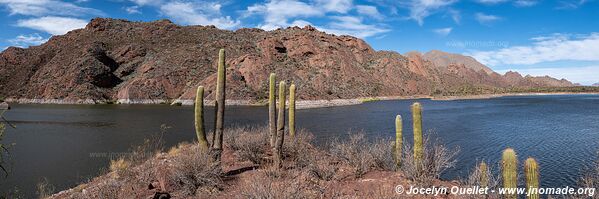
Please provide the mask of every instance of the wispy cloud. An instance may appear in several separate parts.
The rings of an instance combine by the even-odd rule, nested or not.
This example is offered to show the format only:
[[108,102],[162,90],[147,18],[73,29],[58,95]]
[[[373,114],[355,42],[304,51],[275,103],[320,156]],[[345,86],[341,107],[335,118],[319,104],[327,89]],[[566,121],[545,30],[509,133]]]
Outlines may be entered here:
[[357,5],[356,8],[357,12],[361,15],[367,16],[370,17],[377,19],[381,19],[384,17],[378,10],[375,6],[359,5]]
[[42,17],[38,18],[34,18],[28,19],[18,20],[16,26],[29,28],[46,32],[50,34],[57,35],[65,34],[69,31],[85,27],[87,23],[87,21],[79,19],[66,17]]
[[490,15],[482,13],[481,14],[480,12],[475,14],[475,19],[481,24],[485,25],[489,25],[491,23],[502,19],[501,17],[494,15]]
[[558,7],[557,5],[556,9],[576,9],[581,6],[590,1],[588,0],[562,0],[558,2]]
[[43,37],[36,33],[35,34],[23,35],[18,35],[16,38],[8,40],[8,42],[12,44],[12,46],[22,47],[35,46],[40,45],[48,40],[47,38],[43,38]]
[[141,14],[142,12],[140,11],[140,7],[138,6],[128,6],[130,7],[126,7],[124,8],[127,13],[132,14]]
[[453,28],[450,27],[446,28],[434,29],[433,32],[441,36],[446,36],[451,33],[452,29]]
[[538,2],[537,0],[517,0],[513,2],[516,7],[528,7],[533,6],[539,3]]
[[535,64],[544,62],[564,60],[587,61],[599,61],[599,37],[599,33],[593,33],[586,35],[577,35],[577,36],[561,34],[556,34],[549,36],[532,38],[533,44],[526,46],[517,46],[500,49],[492,51],[475,51],[468,53],[482,63],[490,66],[503,65],[511,65],[515,64],[526,65]]
[[457,0],[411,0],[408,4],[410,11],[410,18],[418,22],[419,25],[423,25],[424,21],[424,19],[436,11],[437,11],[442,8],[445,8],[457,2]]
[[96,15],[104,15],[103,12],[96,9],[83,7],[70,3],[62,1],[54,0],[0,0],[0,5],[7,7],[11,15],[41,16],[46,16],[50,15],[59,16],[73,16]]
[[488,4],[488,5],[492,4],[496,4],[503,3],[508,1],[510,0],[476,0],[476,2],[483,4]]

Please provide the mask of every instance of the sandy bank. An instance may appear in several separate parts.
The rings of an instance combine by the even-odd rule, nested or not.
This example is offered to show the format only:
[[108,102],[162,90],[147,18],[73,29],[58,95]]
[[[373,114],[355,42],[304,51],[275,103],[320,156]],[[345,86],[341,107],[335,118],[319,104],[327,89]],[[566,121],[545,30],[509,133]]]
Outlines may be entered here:
[[[296,103],[296,109],[305,109],[329,107],[355,105],[373,101],[390,100],[424,99],[442,101],[477,99],[487,99],[510,96],[532,96],[555,95],[580,95],[599,94],[599,93],[580,93],[558,92],[556,93],[516,93],[494,94],[488,94],[461,96],[429,96],[425,95],[405,96],[391,96],[375,97],[348,99],[318,100],[298,100]],[[112,101],[89,99],[79,99],[75,100],[67,99],[18,99],[8,98],[4,101],[11,103],[24,104],[165,104],[190,106],[194,104],[194,100],[182,100],[178,99],[174,100],[156,99],[120,99],[116,101]],[[226,105],[231,106],[266,106],[266,103],[249,100],[226,100]],[[214,100],[205,100],[204,104],[208,106],[214,106]]]

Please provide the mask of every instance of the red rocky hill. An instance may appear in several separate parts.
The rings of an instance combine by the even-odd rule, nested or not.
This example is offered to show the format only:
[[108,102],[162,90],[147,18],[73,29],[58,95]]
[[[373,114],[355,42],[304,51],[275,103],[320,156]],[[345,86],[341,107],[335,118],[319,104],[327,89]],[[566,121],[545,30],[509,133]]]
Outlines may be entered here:
[[0,54],[0,96],[9,99],[32,99],[78,101],[84,100],[100,102],[120,100],[124,102],[133,102],[137,100],[159,100],[192,99],[197,85],[206,85],[208,98],[212,98],[216,77],[216,64],[218,48],[227,49],[227,99],[260,100],[266,97],[268,73],[276,72],[279,78],[297,83],[299,99],[329,99],[383,96],[431,95],[459,89],[465,86],[486,88],[529,87],[550,87],[573,86],[571,82],[545,77],[523,77],[518,73],[497,74],[470,57],[436,51],[425,54],[409,53],[405,56],[395,52],[374,50],[363,40],[349,36],[337,36],[321,32],[312,27],[295,27],[270,31],[243,28],[235,31],[220,30],[212,26],[180,26],[165,20],[150,22],[133,22],[122,20],[97,18],[92,20],[84,29],[74,30],[64,35],[52,37],[46,44],[25,49],[10,47]]

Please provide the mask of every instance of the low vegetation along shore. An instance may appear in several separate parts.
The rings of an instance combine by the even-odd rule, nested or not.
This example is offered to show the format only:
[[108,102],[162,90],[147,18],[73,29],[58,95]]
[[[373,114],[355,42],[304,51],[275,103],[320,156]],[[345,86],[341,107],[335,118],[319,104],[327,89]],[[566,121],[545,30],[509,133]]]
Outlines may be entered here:
[[[314,146],[312,133],[295,129],[295,85],[287,86],[285,81],[279,82],[278,93],[275,85],[276,75],[271,73],[269,89],[269,122],[268,126],[229,128],[223,128],[225,95],[224,76],[224,51],[220,51],[216,99],[215,129],[213,133],[207,133],[204,128],[204,87],[198,86],[195,105],[195,122],[197,143],[182,143],[164,152],[160,135],[146,141],[144,145],[134,148],[130,154],[111,161],[110,168],[108,172],[74,188],[54,194],[47,190],[47,186],[39,186],[40,197],[57,198],[272,198],[472,198],[519,198],[514,194],[504,194],[481,192],[471,195],[429,193],[420,195],[406,195],[402,192],[413,186],[420,187],[488,187],[492,189],[526,187],[526,191],[539,188],[541,178],[537,161],[533,158],[528,158],[521,165],[515,150],[511,148],[504,149],[501,159],[478,164],[467,179],[452,181],[443,181],[439,178],[445,170],[454,166],[458,149],[449,149],[440,142],[430,138],[422,132],[422,107],[418,102],[412,105],[413,139],[411,143],[404,141],[403,120],[399,114],[395,119],[395,140],[369,139],[362,133],[350,133],[348,139],[331,141],[323,146]],[[597,188],[599,184],[599,166],[596,171],[591,171],[581,182],[581,187]],[[492,165],[499,162],[501,172],[494,172]],[[532,193],[527,198],[539,199],[540,195]],[[278,94],[279,107],[275,106]],[[525,175],[519,176],[522,167]],[[288,100],[288,109],[284,106]],[[581,195],[584,199],[590,195]],[[406,189],[397,189],[401,186]]]

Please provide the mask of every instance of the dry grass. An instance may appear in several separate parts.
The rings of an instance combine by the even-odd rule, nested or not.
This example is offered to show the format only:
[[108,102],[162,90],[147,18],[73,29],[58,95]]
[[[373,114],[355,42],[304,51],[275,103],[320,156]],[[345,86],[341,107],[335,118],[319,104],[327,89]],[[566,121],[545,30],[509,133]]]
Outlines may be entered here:
[[49,183],[46,178],[42,178],[42,179],[36,186],[38,196],[40,199],[44,199],[50,197],[54,192],[54,186]]
[[414,160],[413,150],[411,146],[407,144],[404,145],[401,168],[406,177],[420,185],[429,186],[433,183],[433,181],[439,178],[443,171],[444,171],[455,166],[456,161],[455,157],[459,151],[459,149],[449,149],[438,141],[432,142],[430,137],[425,137],[423,141],[424,151],[424,155],[423,160],[418,163]]
[[194,196],[198,191],[212,193],[221,189],[223,185],[221,169],[216,162],[214,162],[209,154],[201,151],[195,146],[191,153],[182,154],[176,157],[173,161],[173,173],[171,176],[171,180],[175,182],[176,188],[181,189],[183,193],[188,196]]
[[[479,162],[472,170],[469,175],[467,179],[463,180],[462,183],[463,184],[467,186],[478,186],[482,187],[483,186],[483,182],[481,182],[481,178],[484,173],[487,177],[489,190],[490,189],[496,189],[500,186],[499,176],[497,176],[493,175],[492,168],[488,166],[487,166],[486,170],[481,170]],[[462,197],[469,198],[488,198],[490,199],[499,198],[501,197],[497,194],[493,192],[489,192],[489,195],[466,195]]]

